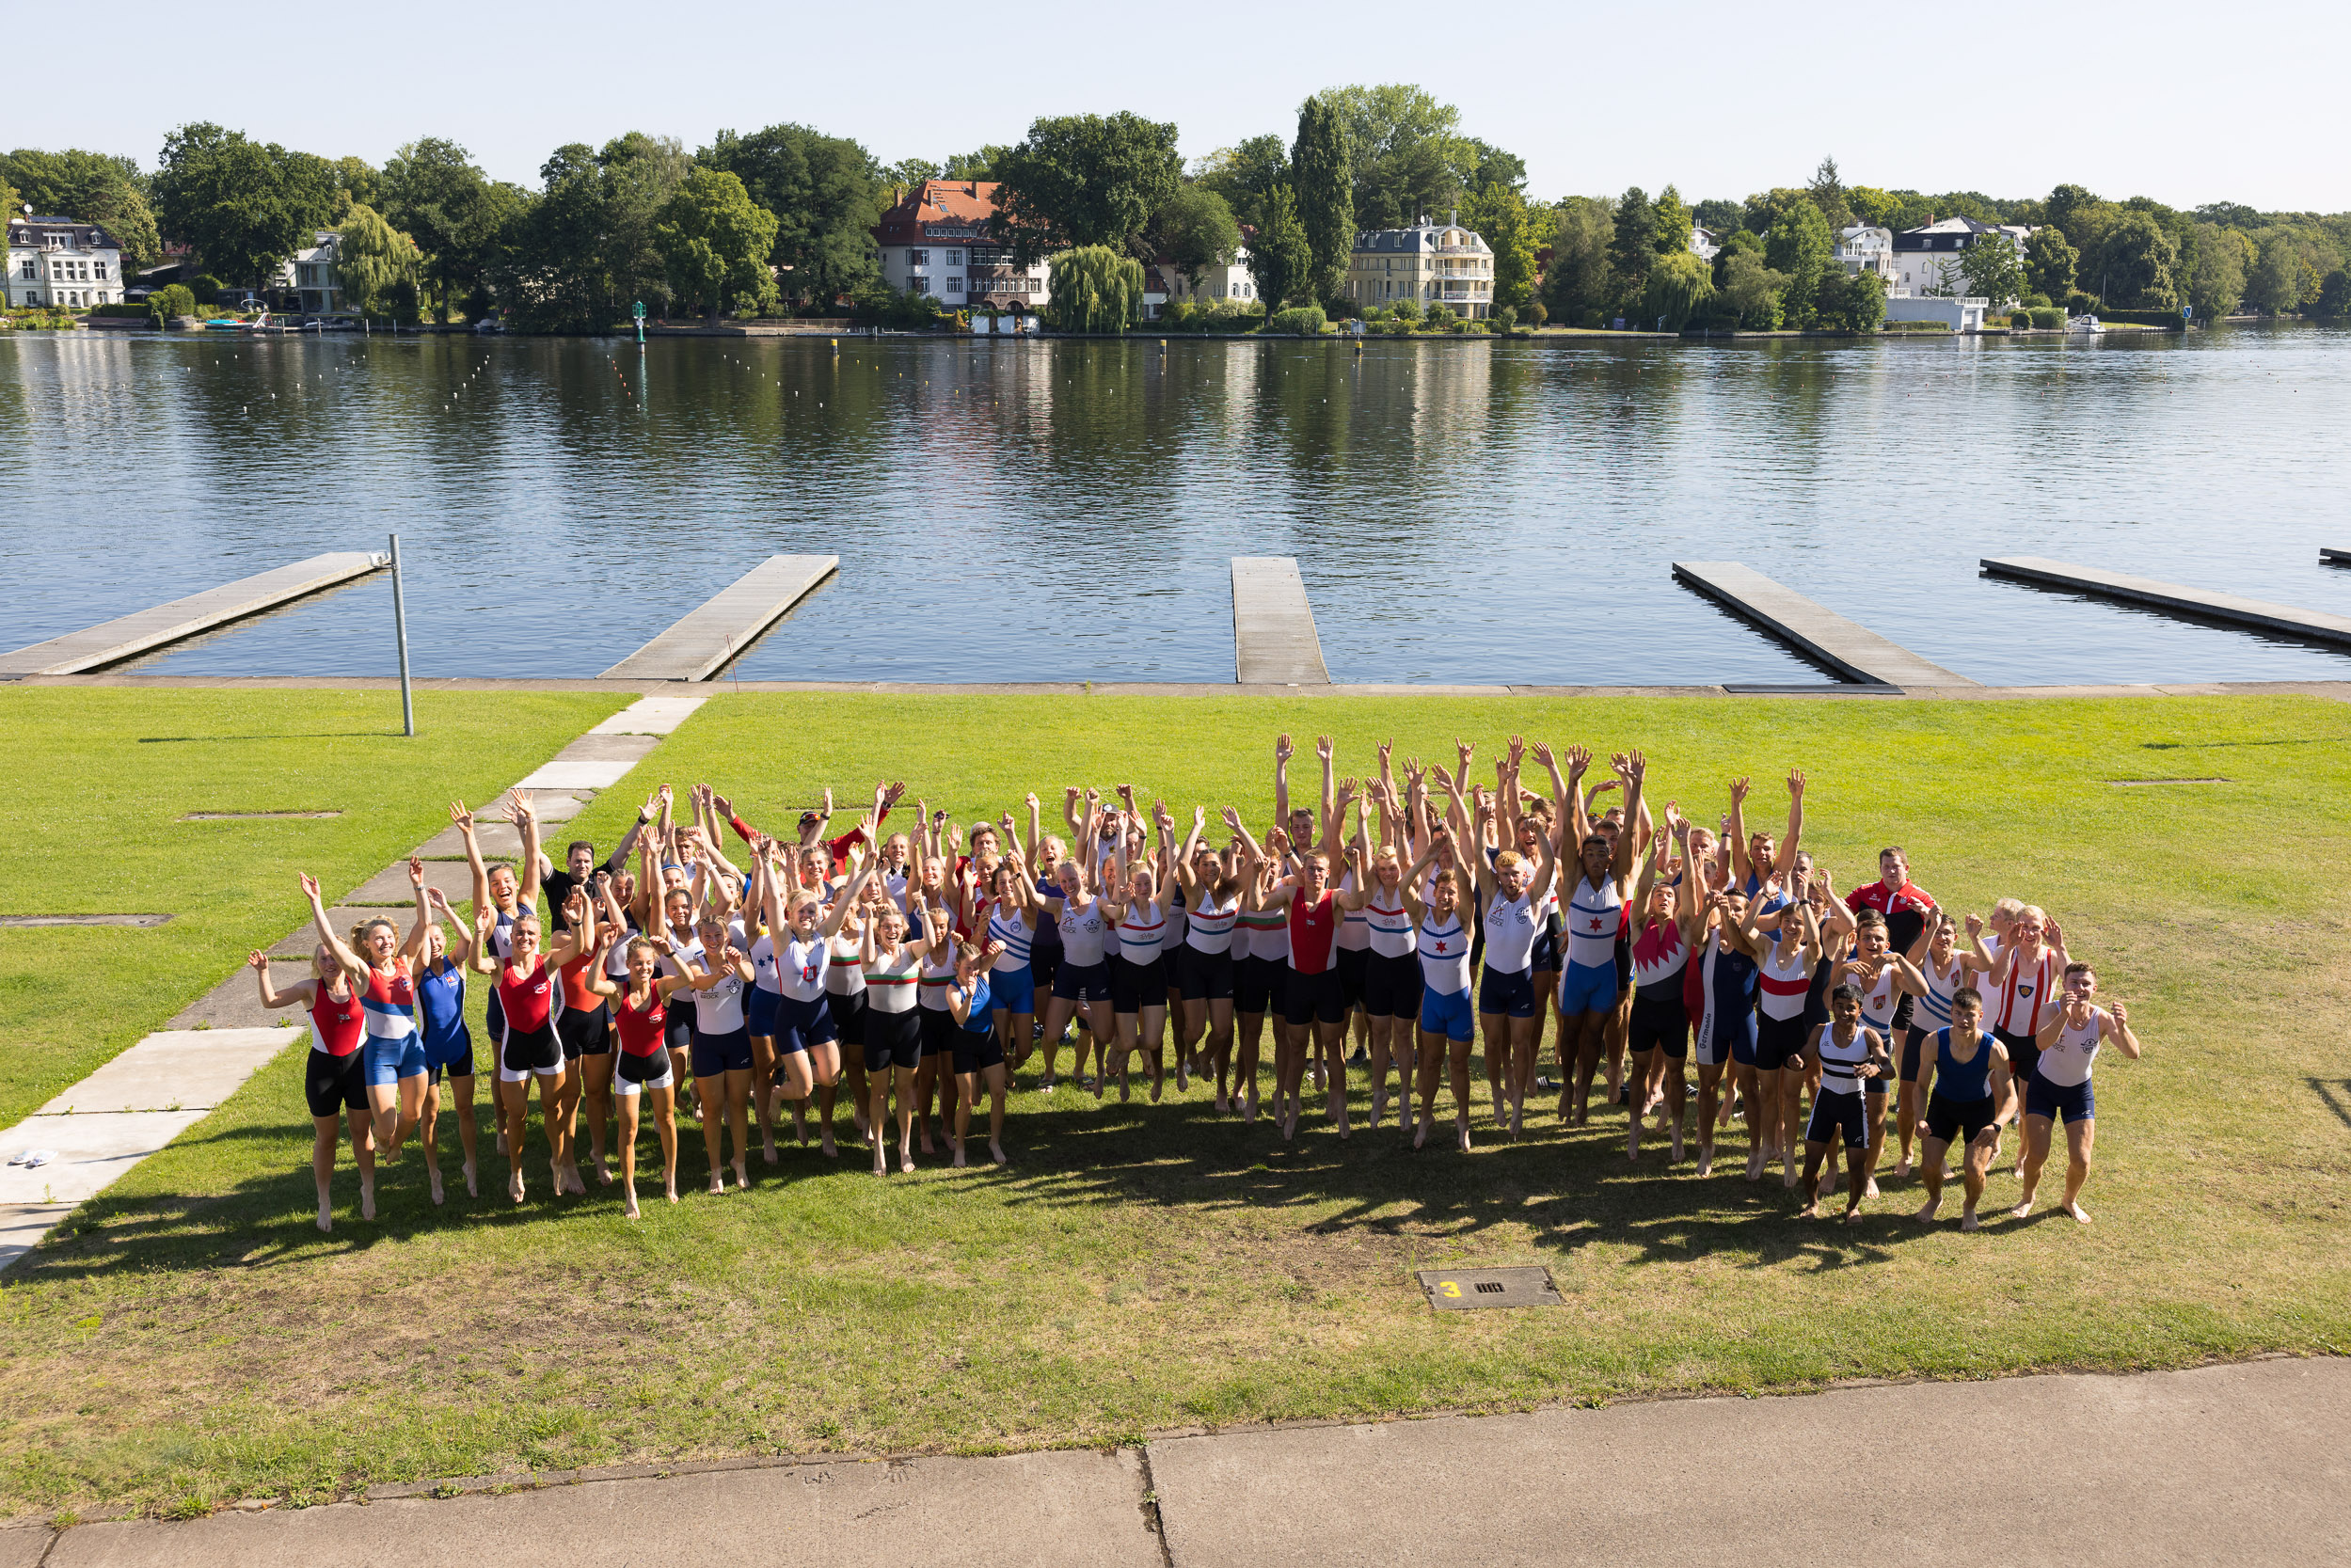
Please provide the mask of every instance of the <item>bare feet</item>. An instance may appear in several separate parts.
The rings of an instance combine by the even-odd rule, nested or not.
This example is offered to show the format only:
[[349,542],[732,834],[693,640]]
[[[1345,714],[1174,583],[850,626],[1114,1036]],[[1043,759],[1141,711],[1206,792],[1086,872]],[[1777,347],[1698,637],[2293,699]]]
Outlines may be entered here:
[[713,1196],[723,1196],[725,1192],[723,1167],[714,1167],[709,1174],[707,1192]]
[[477,1170],[475,1163],[470,1159],[462,1163],[462,1173],[469,1196],[479,1196]]
[[2033,1197],[2028,1193],[2010,1212],[2011,1217],[2017,1219],[2028,1218],[2033,1208]]
[[317,1227],[323,1232],[332,1233],[331,1202],[322,1200],[316,1219]]
[[739,1153],[732,1162],[738,1189],[744,1190],[750,1186],[747,1169],[747,1157]]
[[526,1194],[525,1180],[518,1166],[511,1173],[508,1187],[508,1193],[512,1203],[520,1204],[525,1200]]
[[830,1159],[837,1158],[838,1150],[829,1120],[823,1129],[820,1143],[820,1151],[823,1157]]
[[360,1212],[362,1219],[372,1221],[376,1217],[373,1176],[362,1176],[360,1183],[361,1204]]
[[675,1205],[680,1201],[674,1178],[667,1182],[665,1189],[666,1199],[670,1204]]
[[877,1176],[886,1176],[888,1172],[886,1156],[883,1146],[878,1139],[868,1139],[870,1146],[873,1149],[873,1159],[872,1173]]
[[1912,1172],[1913,1164],[1911,1157],[1905,1153],[1898,1161],[1893,1174],[1896,1179],[1906,1179]]
[[991,1156],[993,1163],[998,1165],[1005,1165],[1009,1164],[1008,1158],[1001,1147],[999,1142],[992,1139],[990,1146]]
[[1858,1207],[1849,1207],[1842,1217],[1844,1224],[1856,1224],[1861,1216]]
[[445,1200],[445,1192],[441,1176],[437,1169],[428,1169],[428,1178],[430,1200],[436,1206],[441,1206]]
[[1711,1173],[1713,1155],[1713,1148],[1710,1143],[1700,1144],[1696,1171],[1699,1177],[1708,1177]]
[[2077,1201],[2061,1204],[2058,1211],[2083,1225],[2091,1224],[2091,1218],[2079,1203]]
[[1980,1222],[1975,1211],[1971,1208],[1963,1212],[1960,1228],[1964,1232],[1973,1232],[1980,1229]]
[[1765,1164],[1765,1152],[1759,1148],[1751,1147],[1746,1164],[1746,1180],[1752,1182],[1759,1180]]
[[1456,1117],[1457,1148],[1459,1152],[1469,1153],[1472,1148],[1469,1119],[1465,1114]]
[[902,1141],[898,1148],[901,1172],[912,1173],[915,1168],[913,1149],[909,1141]]
[[1882,1196],[1878,1184],[1873,1176],[1867,1180],[1862,1196],[1866,1198],[1876,1198]]
[[1940,1196],[1929,1198],[1914,1213],[1913,1218],[1923,1223],[1930,1222],[1935,1218],[1940,1207]]
[[952,1163],[953,1168],[966,1168],[967,1164],[964,1145],[961,1139],[954,1141],[954,1154]]
[[1817,1200],[1806,1203],[1800,1211],[1798,1217],[1809,1220],[1819,1218],[1819,1205]]
[[641,1218],[641,1212],[633,1184],[624,1194],[624,1216],[633,1219]]

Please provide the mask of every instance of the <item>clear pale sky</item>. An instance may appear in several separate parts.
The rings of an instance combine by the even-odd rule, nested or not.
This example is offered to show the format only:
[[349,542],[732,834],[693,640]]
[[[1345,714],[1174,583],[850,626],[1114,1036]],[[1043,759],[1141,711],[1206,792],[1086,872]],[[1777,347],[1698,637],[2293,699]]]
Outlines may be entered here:
[[[1463,130],[1524,157],[1536,198],[1676,184],[1690,200],[1802,182],[1824,152],[1836,156],[1848,183],[2028,197],[2071,180],[2111,198],[2143,194],[2180,207],[2226,198],[2273,210],[2351,209],[2342,62],[2351,55],[2351,7],[2260,1],[2226,7],[2117,4],[1823,8],[1729,4],[1430,7],[1368,0],[1348,6],[1146,7],[1049,0],[908,7],[622,6],[604,0],[417,11],[404,37],[394,12],[293,11],[249,52],[180,6],[132,0],[110,12],[100,34],[127,41],[96,73],[33,64],[12,75],[7,145],[87,147],[152,163],[169,127],[199,119],[332,157],[353,152],[379,165],[401,142],[432,134],[460,141],[493,176],[532,186],[550,149],[640,129],[703,146],[716,130],[794,120],[856,138],[885,162],[1015,141],[1037,115],[1124,109],[1178,124],[1187,158],[1261,132],[1294,133],[1297,102],[1319,87],[1357,82],[1415,81],[1461,109]],[[200,38],[216,68],[160,41]]]

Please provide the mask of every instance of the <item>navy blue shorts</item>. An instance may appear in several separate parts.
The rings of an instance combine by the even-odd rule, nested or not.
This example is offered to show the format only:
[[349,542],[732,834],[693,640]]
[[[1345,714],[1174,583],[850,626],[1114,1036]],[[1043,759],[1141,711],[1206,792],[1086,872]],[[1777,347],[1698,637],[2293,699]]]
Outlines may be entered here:
[[821,996],[804,1002],[778,994],[776,1017],[770,1022],[769,1033],[779,1054],[802,1053],[815,1045],[830,1042],[837,1037],[828,998]]
[[1485,968],[1479,994],[1479,1011],[1481,1015],[1505,1014],[1516,1019],[1532,1019],[1537,1015],[1537,1001],[1531,970],[1504,973],[1496,971],[1489,965]]
[[2087,1121],[2094,1118],[2095,1109],[2092,1081],[2087,1080],[2075,1085],[2051,1085],[2036,1072],[2026,1094],[2026,1115],[2046,1117],[2054,1123]]
[[723,1034],[707,1034],[697,1026],[693,1029],[691,1050],[691,1071],[695,1078],[714,1077],[732,1070],[749,1071],[754,1067],[749,1030],[744,1028]]
[[1823,1091],[1816,1097],[1805,1132],[1806,1142],[1832,1143],[1832,1134],[1841,1130],[1847,1149],[1867,1148],[1868,1138],[1864,1095],[1853,1092]]
[[772,1038],[777,1031],[777,1019],[785,999],[782,993],[769,990],[755,985],[749,991],[746,1004],[746,1025],[751,1036]]
[[1064,961],[1055,972],[1052,995],[1067,1001],[1105,1002],[1111,998],[1111,976],[1107,959],[1089,965],[1074,965]]
[[474,1075],[473,1043],[468,1027],[462,1024],[439,1038],[426,1037],[425,1051],[429,1082],[438,1084],[445,1075],[454,1077],[470,1077]]

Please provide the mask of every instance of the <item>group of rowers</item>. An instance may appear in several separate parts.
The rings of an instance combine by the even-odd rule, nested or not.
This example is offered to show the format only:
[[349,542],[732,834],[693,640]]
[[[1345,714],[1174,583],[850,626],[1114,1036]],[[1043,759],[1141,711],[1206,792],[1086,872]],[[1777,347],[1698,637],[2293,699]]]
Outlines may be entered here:
[[[315,880],[302,878],[319,936],[309,978],[281,990],[251,954],[265,1007],[307,1006],[314,1028],[306,1078],[321,1229],[331,1228],[330,1180],[346,1121],[371,1220],[375,1160],[419,1131],[434,1203],[444,1201],[437,1133],[447,1084],[469,1193],[477,1193],[476,1054],[465,1004],[469,974],[491,978],[485,1016],[509,1198],[524,1201],[529,1090],[536,1083],[554,1192],[586,1194],[578,1145],[584,1119],[590,1171],[639,1216],[634,1164],[641,1119],[655,1125],[668,1201],[677,1202],[676,1087],[691,1079],[713,1195],[749,1185],[752,1127],[770,1164],[785,1106],[799,1142],[836,1157],[834,1107],[844,1088],[877,1176],[888,1173],[893,1110],[900,1171],[942,1142],[961,1167],[984,1094],[989,1158],[1002,1165],[1008,1075],[1040,1052],[1048,1094],[1066,1042],[1081,1089],[1128,1098],[1138,1056],[1159,1101],[1171,1053],[1177,1089],[1214,1078],[1215,1109],[1295,1138],[1310,1079],[1337,1137],[1350,1138],[1349,1070],[1368,1070],[1372,1129],[1393,1108],[1403,1136],[1423,1148],[1449,1088],[1455,1148],[1472,1148],[1472,1049],[1480,1045],[1493,1129],[1517,1140],[1530,1097],[1555,1089],[1561,1125],[1587,1126],[1595,1080],[1627,1114],[1626,1156],[1638,1160],[1646,1127],[1710,1175],[1718,1132],[1743,1124],[1750,1182],[1777,1160],[1809,1219],[1841,1184],[1849,1222],[1871,1196],[1891,1112],[1901,1178],[1918,1170],[1929,1222],[1956,1174],[1971,1231],[2006,1126],[2022,1121],[2017,1218],[2032,1212],[2056,1127],[2068,1149],[2062,1212],[2078,1221],[2095,1136],[2091,1066],[2105,1043],[2137,1058],[2141,1044],[2044,911],[2010,898],[1957,920],[1914,882],[1902,849],[1881,850],[1877,879],[1840,896],[1802,844],[1804,776],[1790,772],[1786,835],[1749,827],[1743,777],[1714,830],[1653,799],[1642,752],[1615,754],[1594,783],[1592,754],[1510,738],[1486,788],[1461,741],[1452,768],[1377,752],[1375,775],[1338,777],[1331,739],[1318,739],[1319,799],[1293,804],[1288,735],[1274,745],[1275,819],[1260,836],[1234,808],[1141,806],[1133,788],[1065,788],[1060,833],[1044,832],[1040,800],[964,828],[920,801],[903,831],[889,826],[905,786],[881,783],[857,824],[835,837],[832,791],[786,835],[758,831],[708,786],[657,791],[609,858],[579,839],[556,867],[527,794],[505,804],[521,850],[515,864],[484,863],[474,813],[453,804],[472,877],[469,920],[410,863],[417,915],[405,934],[389,915],[335,931]],[[1555,1020],[1555,1079],[1538,1070],[1546,1013]],[[1261,1062],[1271,1024],[1271,1103],[1261,1102]],[[1523,784],[1528,758],[1548,773],[1549,794]]]

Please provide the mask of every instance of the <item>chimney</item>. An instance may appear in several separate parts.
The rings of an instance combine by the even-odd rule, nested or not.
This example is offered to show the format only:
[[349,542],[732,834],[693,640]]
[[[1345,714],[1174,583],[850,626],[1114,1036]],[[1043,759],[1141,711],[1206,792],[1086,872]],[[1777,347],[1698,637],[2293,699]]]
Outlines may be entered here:
[[1457,226],[1457,208],[1453,209],[1449,209],[1448,227]]

